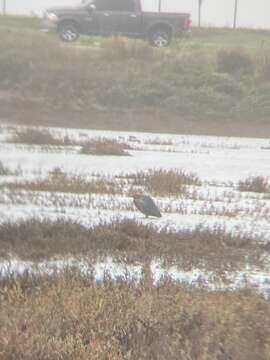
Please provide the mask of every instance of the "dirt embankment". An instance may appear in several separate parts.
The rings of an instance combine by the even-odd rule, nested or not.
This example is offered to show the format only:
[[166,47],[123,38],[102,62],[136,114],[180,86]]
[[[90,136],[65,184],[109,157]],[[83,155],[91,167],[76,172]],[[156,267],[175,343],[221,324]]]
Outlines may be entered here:
[[1,106],[0,113],[0,123],[6,123],[24,125],[46,126],[59,127],[81,128],[103,130],[130,131],[136,131],[161,133],[206,135],[248,137],[259,137],[263,138],[270,137],[270,122],[254,120],[253,122],[249,121],[221,120],[222,121],[210,120],[198,121],[186,119],[171,113],[160,111],[114,111],[102,113],[95,111],[72,111],[68,110],[54,111],[29,104],[28,106],[20,105],[13,106],[9,105]]

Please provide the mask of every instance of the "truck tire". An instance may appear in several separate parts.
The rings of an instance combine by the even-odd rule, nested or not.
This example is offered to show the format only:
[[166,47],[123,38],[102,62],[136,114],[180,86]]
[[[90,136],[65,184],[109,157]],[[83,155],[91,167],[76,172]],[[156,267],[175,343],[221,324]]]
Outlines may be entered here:
[[162,48],[163,47],[167,47],[170,45],[172,38],[172,33],[170,29],[166,27],[156,27],[149,32],[149,40],[150,44],[156,47]]
[[64,22],[59,24],[58,30],[58,34],[61,40],[67,42],[72,42],[76,41],[79,37],[79,32],[77,27],[76,24],[70,21],[71,22]]

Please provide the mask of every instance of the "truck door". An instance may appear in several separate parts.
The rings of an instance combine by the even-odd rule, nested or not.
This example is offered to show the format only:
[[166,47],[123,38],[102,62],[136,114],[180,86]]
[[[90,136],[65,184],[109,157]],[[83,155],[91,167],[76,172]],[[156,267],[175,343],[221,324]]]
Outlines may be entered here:
[[119,12],[119,20],[117,29],[119,33],[133,35],[137,35],[142,31],[141,28],[141,22],[142,18],[138,0],[115,0],[118,2]]
[[101,34],[102,32],[103,12],[99,11],[96,7],[96,2],[99,0],[93,0],[89,1],[85,1],[84,8],[84,14],[81,18],[80,24],[82,29],[83,34]]
[[135,0],[96,0],[96,10],[101,16],[100,22],[101,20],[102,33],[107,34],[138,34],[140,31],[141,16],[138,8],[137,10]]

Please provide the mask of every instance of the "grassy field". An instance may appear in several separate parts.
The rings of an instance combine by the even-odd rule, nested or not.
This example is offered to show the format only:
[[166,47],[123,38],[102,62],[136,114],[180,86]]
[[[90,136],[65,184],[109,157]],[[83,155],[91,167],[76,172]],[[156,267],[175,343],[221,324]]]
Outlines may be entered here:
[[192,38],[175,41],[169,49],[161,50],[153,49],[145,42],[120,38],[113,39],[91,38],[84,37],[75,45],[67,45],[60,42],[55,35],[43,34],[39,32],[39,23],[37,19],[14,17],[6,17],[1,19],[0,29],[1,49],[0,64],[0,89],[1,119],[16,122],[60,126],[74,126],[76,121],[76,126],[103,129],[131,130],[247,136],[267,136],[270,132],[269,116],[270,108],[270,54],[269,33],[265,31],[218,29],[194,29]]

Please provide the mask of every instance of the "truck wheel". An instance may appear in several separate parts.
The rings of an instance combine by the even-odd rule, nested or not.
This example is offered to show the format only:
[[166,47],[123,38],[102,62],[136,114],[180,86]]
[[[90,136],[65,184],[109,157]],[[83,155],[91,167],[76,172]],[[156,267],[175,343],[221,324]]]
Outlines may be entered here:
[[58,32],[60,39],[66,42],[72,42],[76,41],[79,37],[79,32],[75,24],[70,22],[71,23],[64,23],[59,25]]
[[149,39],[150,44],[156,47],[163,48],[161,47],[166,47],[170,45],[172,37],[171,32],[169,29],[157,28],[150,32]]

